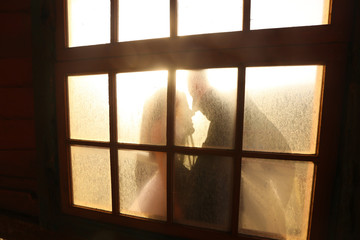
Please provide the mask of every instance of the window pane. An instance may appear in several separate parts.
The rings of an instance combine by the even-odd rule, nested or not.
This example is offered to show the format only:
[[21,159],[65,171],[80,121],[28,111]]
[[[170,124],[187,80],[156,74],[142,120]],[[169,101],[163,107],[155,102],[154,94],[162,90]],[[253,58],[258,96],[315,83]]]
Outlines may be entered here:
[[242,233],[267,237],[278,239],[307,239],[308,222],[313,181],[314,165],[310,162],[288,161],[281,160],[257,159],[244,158],[242,162],[241,173],[240,207],[239,222],[239,232]]
[[166,153],[157,152],[135,151],[119,150],[118,154],[119,158],[119,171],[120,193],[120,212],[125,214],[161,220],[166,220],[167,207],[166,202]]
[[232,192],[232,172],[233,166],[231,157],[211,156],[195,156],[176,154],[175,159],[174,207],[174,222],[189,225],[226,231],[230,229]]
[[68,77],[69,112],[70,124],[70,138],[75,139],[90,140],[105,141],[109,141],[109,106],[108,83],[108,77],[107,73],[102,75],[71,76]]
[[119,42],[126,41],[139,40],[155,38],[161,38],[170,36],[170,9],[169,0],[158,0],[154,1],[144,0],[119,0],[119,20],[118,24],[119,34]]
[[223,32],[238,31],[242,30],[243,6],[243,1],[237,0],[195,0],[178,0],[178,35],[180,36],[197,34],[212,33]]
[[245,150],[279,152],[287,152],[313,154],[316,150],[321,90],[323,75],[323,66],[282,66],[278,67],[252,67],[246,68],[245,108],[244,117],[243,148]]
[[75,205],[99,209],[108,211],[112,211],[111,183],[110,160],[110,154],[109,149],[89,147],[71,146],[71,169],[72,177],[73,197],[73,201]]
[[90,45],[110,43],[110,0],[68,0],[68,29],[69,47],[73,47]]
[[[176,72],[177,102],[175,109],[176,118],[175,127],[175,144],[184,146],[207,147],[232,148],[234,144],[234,138],[236,107],[237,79],[237,68],[220,68],[218,69],[194,70],[179,70]],[[189,118],[194,114],[191,122]],[[192,111],[189,111],[189,106],[191,106]],[[183,100],[187,98],[187,103]]]
[[265,0],[251,0],[251,15],[250,30],[259,29],[277,28],[286,27],[306,26],[315,25],[328,24],[329,20],[329,6],[330,0],[271,0],[273,1]]
[[167,96],[167,81],[168,71],[149,71],[147,72],[143,72],[123,73],[117,74],[117,112],[118,134],[118,142],[129,143],[164,145],[166,142],[166,110],[167,106],[166,102]]

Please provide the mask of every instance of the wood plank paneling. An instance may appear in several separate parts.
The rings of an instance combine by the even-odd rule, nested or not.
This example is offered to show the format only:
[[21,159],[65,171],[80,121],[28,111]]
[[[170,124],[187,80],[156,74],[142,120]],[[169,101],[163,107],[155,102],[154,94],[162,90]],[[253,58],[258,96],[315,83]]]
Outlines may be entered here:
[[10,57],[31,56],[31,18],[30,14],[18,13],[0,13],[0,30],[1,34],[0,43],[0,57]]
[[0,31],[2,34],[2,38],[6,38],[10,36],[16,36],[21,37],[24,39],[28,39],[26,38],[31,37],[31,17],[29,13],[1,13],[0,11]]
[[19,191],[15,191],[0,189],[0,209],[3,209],[10,210],[36,216],[38,211],[37,202],[32,196],[31,193]]
[[31,86],[32,84],[32,65],[31,58],[29,57],[27,58],[14,58],[0,59],[0,87],[12,87]]
[[11,0],[1,0],[0,3],[0,12],[18,12],[29,11],[30,13],[31,1],[32,0],[15,0],[17,1]]
[[8,176],[28,178],[36,178],[36,150],[20,151],[2,150],[0,153],[0,175],[4,176]]
[[35,137],[34,110],[34,99],[32,75],[32,44],[31,21],[31,0],[0,0],[0,7],[0,97],[0,209],[2,209],[28,215],[37,216],[38,209],[37,194],[37,179],[35,159]]
[[37,191],[37,182],[35,179],[19,178],[14,177],[0,176],[0,189],[4,189],[22,191],[30,191],[34,193]]
[[33,118],[34,114],[34,103],[33,88],[0,88],[0,119],[19,118]]
[[0,149],[35,149],[35,139],[34,120],[0,120]]

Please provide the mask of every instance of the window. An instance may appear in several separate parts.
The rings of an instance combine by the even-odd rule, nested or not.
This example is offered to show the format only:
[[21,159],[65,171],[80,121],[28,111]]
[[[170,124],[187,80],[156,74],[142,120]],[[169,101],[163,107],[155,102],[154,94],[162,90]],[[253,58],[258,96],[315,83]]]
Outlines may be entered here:
[[206,1],[86,0],[58,0],[58,6],[65,14],[59,17],[57,43],[57,62],[56,73],[60,179],[63,211],[70,214],[155,232],[188,238],[203,239],[248,239],[253,236],[275,239],[315,239],[322,234],[330,201],[326,200],[329,196],[336,152],[334,147],[338,126],[339,101],[344,62],[344,48],[340,42],[345,40],[345,33],[339,33],[339,29],[345,29],[341,10],[331,16],[331,9],[342,4],[337,1],[259,1]]

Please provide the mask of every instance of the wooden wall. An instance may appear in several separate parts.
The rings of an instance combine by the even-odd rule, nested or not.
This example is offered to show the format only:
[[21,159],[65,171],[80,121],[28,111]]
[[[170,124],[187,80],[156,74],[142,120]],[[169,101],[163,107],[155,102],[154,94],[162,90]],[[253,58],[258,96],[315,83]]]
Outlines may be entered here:
[[32,75],[31,11],[31,0],[1,0],[0,3],[0,210],[6,210],[22,214],[33,216],[37,216],[37,188],[36,165],[34,109],[34,99]]

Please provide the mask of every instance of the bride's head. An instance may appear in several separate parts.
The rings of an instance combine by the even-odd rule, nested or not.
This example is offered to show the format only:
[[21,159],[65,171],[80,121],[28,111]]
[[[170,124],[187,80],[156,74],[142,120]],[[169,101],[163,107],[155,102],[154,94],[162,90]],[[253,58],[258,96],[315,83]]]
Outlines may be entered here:
[[[167,93],[166,89],[161,89],[156,92],[144,105],[141,129],[141,144],[149,144],[162,145],[166,144],[166,140],[167,104]],[[185,93],[177,92],[175,100],[175,143],[182,145],[185,143],[187,137],[189,137],[194,131],[192,120],[193,112],[189,108],[186,98]]]

